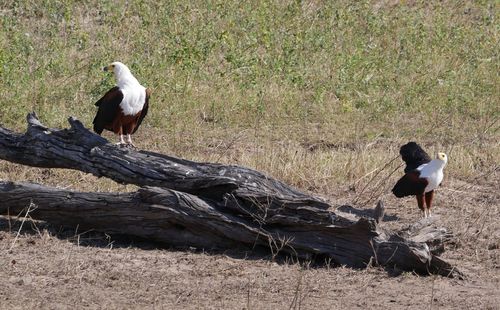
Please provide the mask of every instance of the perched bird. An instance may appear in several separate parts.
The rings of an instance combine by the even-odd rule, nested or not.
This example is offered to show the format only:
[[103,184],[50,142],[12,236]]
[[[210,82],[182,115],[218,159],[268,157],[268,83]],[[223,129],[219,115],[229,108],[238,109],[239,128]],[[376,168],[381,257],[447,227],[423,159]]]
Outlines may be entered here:
[[[120,62],[114,62],[102,69],[105,71],[110,71],[114,73],[117,85],[109,90],[104,96],[94,104],[99,108],[93,122],[94,131],[100,135],[104,129],[111,131],[120,136],[120,141],[116,144],[120,145],[129,144],[133,146],[131,135],[135,133],[141,124],[148,111],[148,103],[150,95],[150,90],[142,86],[132,74],[127,66]],[[127,144],[124,140],[124,135],[127,135]]]
[[392,190],[393,194],[398,198],[415,195],[417,199],[418,207],[422,210],[424,218],[430,217],[432,202],[434,191],[440,184],[444,178],[443,170],[447,163],[448,159],[446,153],[439,153],[436,159],[431,160],[428,154],[415,142],[410,142],[400,148],[400,153],[403,160],[406,164],[404,176],[398,180]]
[[374,218],[377,224],[381,223],[383,219],[385,212],[385,208],[384,204],[382,200],[379,200],[374,210],[373,215]]

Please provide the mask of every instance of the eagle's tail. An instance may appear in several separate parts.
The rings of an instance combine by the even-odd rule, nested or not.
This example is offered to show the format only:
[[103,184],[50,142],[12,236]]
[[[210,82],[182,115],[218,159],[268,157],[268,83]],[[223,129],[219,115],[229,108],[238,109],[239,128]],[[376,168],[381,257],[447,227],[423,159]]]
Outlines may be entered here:
[[104,124],[100,120],[99,115],[100,117],[100,112],[98,111],[96,116],[93,121],[93,126],[94,132],[95,132],[100,135],[101,135],[104,129]]

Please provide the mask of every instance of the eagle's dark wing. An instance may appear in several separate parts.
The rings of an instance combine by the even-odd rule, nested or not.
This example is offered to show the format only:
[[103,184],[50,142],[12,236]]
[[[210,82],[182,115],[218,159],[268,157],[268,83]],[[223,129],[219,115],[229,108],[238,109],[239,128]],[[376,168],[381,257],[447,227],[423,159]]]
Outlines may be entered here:
[[118,112],[119,106],[123,98],[123,93],[120,91],[118,86],[115,86],[106,93],[102,98],[98,100],[95,104],[98,108],[97,113],[93,121],[93,128],[96,133],[101,134],[104,129],[109,129],[112,123]]
[[400,147],[400,152],[402,159],[406,164],[405,171],[406,173],[414,170],[423,164],[430,162],[431,160],[430,156],[415,142],[410,142]]
[[420,173],[418,170],[414,170],[405,174],[401,179],[399,179],[393,188],[392,191],[395,196],[399,198],[406,196],[416,195],[420,195],[424,193],[425,188],[428,184],[428,180],[424,178],[420,178]]
[[138,120],[132,133],[132,134],[135,133],[141,124],[146,115],[147,115],[148,111],[149,100],[151,92],[149,88],[147,88],[146,91],[145,104],[144,102],[143,108],[140,115]]

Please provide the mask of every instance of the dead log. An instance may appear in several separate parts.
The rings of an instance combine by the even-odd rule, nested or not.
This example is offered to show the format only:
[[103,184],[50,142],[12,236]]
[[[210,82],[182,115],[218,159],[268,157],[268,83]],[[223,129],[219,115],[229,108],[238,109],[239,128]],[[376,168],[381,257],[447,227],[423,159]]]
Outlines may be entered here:
[[407,240],[395,234],[379,233],[373,220],[361,219],[348,225],[311,225],[309,221],[301,221],[298,216],[293,226],[286,220],[285,225],[274,223],[262,225],[258,222],[246,220],[235,215],[223,213],[223,208],[190,194],[156,187],[144,187],[133,193],[85,193],[69,191],[32,184],[18,184],[10,182],[0,182],[0,214],[23,214],[32,203],[36,206],[28,213],[31,217],[49,222],[55,225],[78,227],[84,230],[91,229],[112,233],[132,235],[180,247],[191,246],[208,249],[228,249],[236,247],[251,249],[257,246],[267,247],[274,253],[281,251],[303,259],[311,259],[315,256],[331,259],[334,263],[362,268],[371,260],[376,264],[384,266],[396,266],[403,270],[413,270],[423,273],[435,273],[452,276],[461,275],[458,271],[432,254],[426,244]]
[[[108,177],[118,182],[136,184],[143,187],[133,193],[88,193],[69,191],[32,184],[19,184],[0,181],[0,214],[20,214],[32,201],[37,207],[29,214],[34,218],[47,221],[53,224],[136,236],[179,247],[193,246],[198,248],[213,249],[265,246],[275,254],[278,250],[301,259],[329,259],[336,264],[362,268],[371,262],[381,266],[396,266],[400,269],[451,276],[461,276],[460,272],[433,254],[428,244],[439,243],[446,231],[430,229],[416,242],[409,237],[419,235],[416,227],[407,236],[380,229],[373,219],[350,220],[327,210],[330,206],[322,200],[305,194],[259,172],[238,166],[194,162],[151,152],[119,148],[87,130],[78,120],[70,118],[70,129],[51,129],[42,125],[33,113],[28,118],[28,131],[20,135],[0,126],[0,158],[14,162],[37,167],[76,169],[96,175]],[[429,228],[424,225],[420,230]]]
[[[324,209],[330,207],[327,203],[298,191],[283,183],[254,170],[238,166],[207,163],[200,163],[151,152],[116,147],[105,139],[87,130],[82,123],[73,118],[69,118],[70,128],[61,130],[48,128],[40,123],[36,115],[32,113],[27,116],[28,128],[26,134],[18,134],[0,126],[0,159],[35,167],[72,169],[90,173],[98,177],[107,177],[119,183],[143,186],[153,186],[172,189],[211,199],[224,204],[229,208],[249,208],[248,213],[255,217],[272,216],[274,211],[287,206],[295,211],[300,208],[302,213],[307,213],[310,207],[314,208],[312,220],[330,221],[330,213],[320,211],[315,208]],[[266,205],[268,214],[264,214],[260,208],[252,207]]]

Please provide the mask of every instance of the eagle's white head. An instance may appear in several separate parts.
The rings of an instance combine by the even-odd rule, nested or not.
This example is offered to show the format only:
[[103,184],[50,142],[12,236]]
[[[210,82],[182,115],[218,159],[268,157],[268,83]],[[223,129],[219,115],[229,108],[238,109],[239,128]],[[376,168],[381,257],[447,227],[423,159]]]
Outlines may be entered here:
[[439,159],[445,162],[447,162],[447,155],[445,153],[441,152],[439,152],[437,156],[438,158]]
[[446,165],[448,160],[448,158],[446,154],[442,152],[439,152],[437,155],[437,159],[443,162],[444,165]]
[[124,64],[120,62],[116,61],[107,66],[102,69],[105,71],[112,71],[117,81],[118,86],[122,86],[126,84],[139,84],[139,83],[135,77],[131,73],[129,68]]

